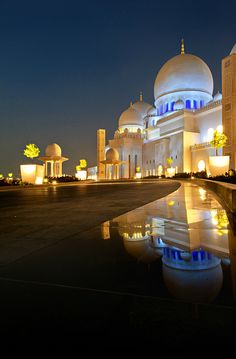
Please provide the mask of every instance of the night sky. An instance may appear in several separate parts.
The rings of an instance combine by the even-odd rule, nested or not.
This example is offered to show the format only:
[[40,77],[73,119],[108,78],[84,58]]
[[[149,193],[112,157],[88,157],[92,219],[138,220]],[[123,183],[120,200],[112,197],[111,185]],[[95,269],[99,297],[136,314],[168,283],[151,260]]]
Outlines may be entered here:
[[145,101],[153,104],[153,87],[156,75],[160,68],[167,60],[180,52],[181,37],[184,37],[186,52],[199,56],[209,65],[214,77],[214,93],[221,89],[221,59],[229,54],[236,40],[236,1],[167,1],[131,0],[110,1],[100,0],[74,1],[66,0],[48,1],[39,0],[23,1],[0,0],[0,172],[6,175],[9,171],[19,174],[19,164],[31,162],[23,156],[23,149],[27,143],[34,143],[38,145],[43,156],[47,144],[55,142],[61,146],[64,155],[71,159],[64,165],[64,172],[73,174],[80,158],[86,158],[90,167],[96,164],[96,129],[107,128],[107,139],[112,137],[116,129],[119,116],[129,105],[130,101],[138,100],[139,92],[143,91]]

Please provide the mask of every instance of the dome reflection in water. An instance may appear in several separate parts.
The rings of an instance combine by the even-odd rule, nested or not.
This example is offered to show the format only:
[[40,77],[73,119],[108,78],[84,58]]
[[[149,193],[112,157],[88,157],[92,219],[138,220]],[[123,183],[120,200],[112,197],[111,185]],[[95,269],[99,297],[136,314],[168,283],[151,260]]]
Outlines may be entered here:
[[[184,183],[177,191],[170,195],[120,216],[109,222],[118,224],[118,231],[123,241],[124,249],[139,262],[146,263],[153,263],[158,262],[162,265],[151,267],[162,271],[163,283],[170,294],[177,299],[192,302],[212,302],[221,292],[223,284],[223,266],[229,274],[229,265],[233,257],[229,250],[229,236],[233,236],[226,213],[219,203],[211,194],[196,185]],[[232,286],[235,277],[232,272]]]

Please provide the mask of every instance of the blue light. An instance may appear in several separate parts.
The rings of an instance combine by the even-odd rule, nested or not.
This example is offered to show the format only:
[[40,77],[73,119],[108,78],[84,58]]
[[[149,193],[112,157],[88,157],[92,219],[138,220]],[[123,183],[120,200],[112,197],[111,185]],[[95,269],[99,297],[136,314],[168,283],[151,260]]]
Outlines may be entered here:
[[185,107],[186,105],[186,109],[191,109],[191,101],[190,100],[186,100]]

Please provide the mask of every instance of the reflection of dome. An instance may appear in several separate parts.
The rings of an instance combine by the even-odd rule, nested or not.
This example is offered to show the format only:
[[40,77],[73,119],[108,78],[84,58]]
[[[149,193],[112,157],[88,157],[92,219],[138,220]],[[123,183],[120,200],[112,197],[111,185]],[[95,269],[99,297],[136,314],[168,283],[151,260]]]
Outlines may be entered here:
[[113,148],[111,148],[107,150],[106,155],[106,160],[109,161],[118,161],[119,159],[119,154],[117,150]]
[[189,54],[181,54],[172,58],[163,65],[157,76],[154,87],[154,95],[156,99],[166,94],[179,91],[199,91],[204,92],[211,96],[213,91],[213,80],[211,72],[209,68],[205,62],[197,56]]
[[217,101],[222,100],[222,94],[218,91],[215,95],[213,99],[213,101]]
[[122,113],[119,119],[119,127],[127,127],[131,125],[132,126],[136,126],[143,127],[143,122],[142,118],[140,114],[137,110],[133,108],[132,103],[130,107]]
[[162,254],[162,250],[153,248],[150,244],[150,240],[149,239],[137,240],[139,241],[133,240],[128,240],[124,239],[123,243],[126,250],[129,254],[136,258],[140,261],[146,263],[150,263],[156,261]]
[[55,143],[51,144],[49,144],[46,148],[45,152],[46,156],[60,156],[61,158],[62,153],[61,149],[59,145]]
[[179,100],[175,102],[173,110],[174,109],[176,111],[184,109],[184,102],[181,100]]
[[219,264],[215,267],[209,269],[196,271],[182,270],[171,268],[163,263],[163,276],[165,284],[169,291],[174,297],[185,301],[202,302],[210,302],[216,298],[221,289],[223,281],[223,275],[221,265]]

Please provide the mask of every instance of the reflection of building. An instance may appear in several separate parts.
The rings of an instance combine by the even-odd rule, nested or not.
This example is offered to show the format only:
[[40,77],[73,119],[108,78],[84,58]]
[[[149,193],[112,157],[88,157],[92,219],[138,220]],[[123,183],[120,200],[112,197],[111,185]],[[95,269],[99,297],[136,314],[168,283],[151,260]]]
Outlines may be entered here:
[[51,177],[61,177],[62,175],[62,164],[63,162],[68,160],[68,158],[64,157],[62,157],[62,153],[61,149],[59,145],[55,143],[48,145],[45,151],[45,156],[43,157],[39,157],[39,159],[45,163],[45,175]]
[[163,277],[166,285],[171,294],[175,297],[186,301],[203,302],[209,302],[215,299],[221,289],[223,281],[223,275],[221,265],[221,261],[219,258],[208,252],[201,250],[190,252],[185,252],[173,247],[166,247],[162,258],[163,264]]
[[[142,176],[153,175],[161,175],[164,171],[168,157],[172,157],[173,161],[172,165],[179,172],[187,172],[208,169],[208,163],[209,155],[214,155],[214,149],[209,145],[215,128],[222,128],[222,97],[220,93],[213,94],[213,80],[211,72],[207,64],[200,58],[194,55],[186,54],[182,43],[181,53],[167,61],[157,74],[154,87],[154,95],[155,99],[154,106],[143,101],[143,97],[140,93],[140,99],[123,112],[119,119],[118,128],[114,135],[114,138],[109,140],[105,149],[105,130],[98,130],[98,179],[104,178],[105,174],[103,163],[105,159],[105,150],[112,148],[119,153],[119,160],[123,162],[116,177],[123,178],[134,178],[137,167],[141,168]],[[224,60],[223,81],[223,100],[225,104],[224,111],[228,111],[229,116],[225,114],[224,126],[228,126],[226,130],[228,136],[230,129],[230,123],[236,122],[236,99],[235,90],[229,91],[232,81],[235,85],[236,48],[234,47],[229,57]],[[232,133],[232,146],[236,147],[236,128]],[[230,153],[233,157],[233,152],[229,149]],[[226,65],[229,70],[226,74]],[[109,172],[105,175],[108,178]]]

